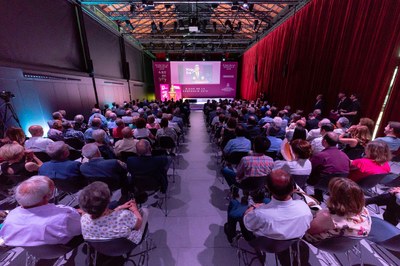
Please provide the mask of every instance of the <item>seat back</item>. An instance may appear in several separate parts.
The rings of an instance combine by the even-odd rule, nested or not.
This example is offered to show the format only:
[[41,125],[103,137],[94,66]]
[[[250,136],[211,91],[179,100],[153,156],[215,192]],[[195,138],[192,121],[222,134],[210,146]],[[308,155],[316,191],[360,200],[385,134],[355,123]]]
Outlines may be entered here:
[[136,157],[137,155],[137,154],[133,152],[123,151],[120,153],[120,157],[121,161],[126,162],[128,161],[126,160],[130,157]]
[[348,173],[333,173],[335,174],[324,175],[326,176],[321,176],[321,178],[315,186],[314,184],[314,188],[319,189],[325,192],[328,191],[328,187],[330,180],[336,177],[347,177],[348,175]]
[[54,181],[56,188],[64,192],[71,193],[76,193],[86,185],[85,181],[82,181],[81,184],[78,184],[72,180],[69,180],[54,178],[51,179]]
[[386,174],[385,177],[380,180],[379,184],[381,184],[388,187],[395,187],[400,186],[400,176],[399,174],[389,173],[390,174]]
[[348,251],[358,244],[363,238],[350,237],[342,236],[338,236],[340,237],[335,237],[324,239],[319,242],[314,244],[314,246],[321,250],[332,253],[344,253]]
[[43,162],[47,162],[51,160],[51,157],[45,152],[34,152],[34,153],[37,158]]
[[172,138],[173,137],[167,136],[159,136],[158,139],[158,144],[160,148],[165,149],[172,149],[176,147],[176,143],[175,142]]
[[230,163],[235,165],[239,164],[240,160],[244,157],[248,155],[248,152],[233,152],[228,155],[226,160]]
[[104,255],[113,257],[125,255],[130,253],[137,245],[135,244],[131,241],[126,238],[116,238],[114,239],[95,240],[85,239],[86,243],[98,252]]
[[84,141],[83,143],[80,139],[76,138],[67,138],[69,139],[65,139],[64,142],[71,147],[77,150],[81,150],[84,145]]
[[161,184],[160,180],[161,178],[149,175],[135,175],[131,178],[133,178],[133,185],[136,191],[139,192],[157,191],[161,189]]
[[365,177],[356,183],[364,190],[367,190],[372,188],[376,186],[387,174],[386,173],[384,174],[380,174],[370,175],[366,177]]
[[73,250],[73,247],[69,247],[64,245],[39,245],[41,246],[23,247],[28,253],[32,255],[38,259],[55,259],[60,257]]
[[286,240],[277,240],[266,237],[261,237],[259,236],[249,242],[250,245],[254,248],[261,251],[269,253],[279,253],[288,249],[295,243],[300,240],[298,238],[294,239]]
[[239,187],[240,188],[244,191],[248,191],[249,192],[257,190],[262,188],[265,186],[267,177],[265,176],[258,176],[254,177],[250,177],[246,178],[240,182]]
[[310,175],[292,175],[293,178],[295,182],[301,189],[305,190],[307,180],[309,176]]

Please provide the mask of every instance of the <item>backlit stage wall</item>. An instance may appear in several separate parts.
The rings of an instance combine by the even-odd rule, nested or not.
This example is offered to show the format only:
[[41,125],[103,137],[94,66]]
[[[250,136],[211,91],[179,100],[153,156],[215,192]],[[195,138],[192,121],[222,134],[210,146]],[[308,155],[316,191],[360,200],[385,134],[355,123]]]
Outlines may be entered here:
[[153,62],[154,81],[156,88],[156,95],[158,99],[165,100],[173,99],[178,100],[182,98],[235,98],[236,92],[237,74],[238,62],[196,61],[178,61],[176,62]]

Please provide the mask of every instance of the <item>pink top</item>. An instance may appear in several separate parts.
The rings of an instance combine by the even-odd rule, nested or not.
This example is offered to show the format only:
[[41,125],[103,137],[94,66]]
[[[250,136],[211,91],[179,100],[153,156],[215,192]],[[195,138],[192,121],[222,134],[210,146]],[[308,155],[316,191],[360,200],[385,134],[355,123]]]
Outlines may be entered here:
[[373,160],[366,158],[360,158],[362,159],[357,159],[352,161],[351,164],[351,168],[357,168],[355,169],[350,171],[348,178],[356,182],[360,181],[362,179],[367,176],[371,175],[389,173],[391,169],[387,161],[383,165],[379,164]]

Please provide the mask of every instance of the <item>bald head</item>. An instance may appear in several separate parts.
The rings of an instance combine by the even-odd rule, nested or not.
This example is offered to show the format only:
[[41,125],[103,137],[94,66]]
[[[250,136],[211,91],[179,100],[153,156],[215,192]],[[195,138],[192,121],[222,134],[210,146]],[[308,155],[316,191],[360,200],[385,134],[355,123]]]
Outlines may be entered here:
[[294,187],[294,182],[291,176],[285,171],[281,169],[273,170],[267,179],[267,184],[268,188],[275,199],[283,201],[286,200],[290,199],[290,197],[293,191]]
[[148,140],[142,139],[136,144],[137,155],[138,154],[140,156],[151,156],[151,146]]
[[101,119],[96,117],[94,118],[93,119],[91,123],[91,126],[94,127],[100,127],[101,125]]
[[15,192],[15,197],[17,201],[22,207],[26,208],[43,205],[48,203],[48,201],[52,196],[54,189],[54,182],[49,178],[45,176],[34,176],[22,182],[16,189]]
[[42,126],[38,125],[34,125],[30,126],[28,130],[32,136],[33,137],[42,137],[44,133],[43,130]]

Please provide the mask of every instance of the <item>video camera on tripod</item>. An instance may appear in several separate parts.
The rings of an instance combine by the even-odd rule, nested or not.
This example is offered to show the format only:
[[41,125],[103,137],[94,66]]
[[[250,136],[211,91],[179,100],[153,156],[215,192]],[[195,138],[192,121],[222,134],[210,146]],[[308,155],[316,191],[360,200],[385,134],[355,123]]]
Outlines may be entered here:
[[4,90],[0,92],[0,98],[4,100],[5,102],[9,102],[11,98],[14,98],[15,96],[12,92],[8,91],[4,91]]

